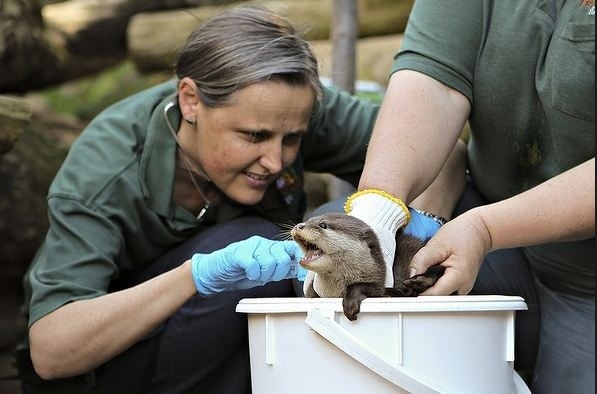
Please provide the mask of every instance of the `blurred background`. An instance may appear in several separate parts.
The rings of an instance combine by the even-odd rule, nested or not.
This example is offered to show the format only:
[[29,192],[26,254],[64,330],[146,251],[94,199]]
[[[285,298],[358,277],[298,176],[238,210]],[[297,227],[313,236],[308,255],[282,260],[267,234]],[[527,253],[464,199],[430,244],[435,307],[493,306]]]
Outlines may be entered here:
[[[236,0],[77,0],[59,1],[27,0],[0,0],[0,393],[20,393],[18,381],[9,378],[16,373],[11,365],[10,352],[25,334],[26,320],[18,313],[23,300],[21,280],[47,229],[45,198],[50,183],[72,142],[92,118],[107,106],[138,91],[173,77],[172,67],[177,49],[200,22],[222,8],[244,2]],[[280,0],[276,1],[259,1],[277,9],[288,17],[306,36],[318,58],[324,83],[337,85],[373,101],[381,101],[395,52],[399,48],[413,0]],[[352,190],[349,186],[327,174],[307,174],[306,184],[311,207]]]

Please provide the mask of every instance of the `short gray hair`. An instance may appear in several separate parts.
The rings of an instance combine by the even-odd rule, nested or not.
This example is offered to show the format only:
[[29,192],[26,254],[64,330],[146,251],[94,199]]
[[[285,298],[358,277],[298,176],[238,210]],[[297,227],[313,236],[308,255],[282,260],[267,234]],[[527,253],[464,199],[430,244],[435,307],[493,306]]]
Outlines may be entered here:
[[252,84],[270,80],[279,81],[292,85],[306,85],[312,88],[317,101],[322,98],[322,87],[319,78],[317,61],[308,44],[287,19],[263,6],[253,4],[233,7],[213,16],[200,25],[188,38],[180,52],[175,68],[178,78],[189,77],[197,83],[199,93],[204,104],[211,107],[226,105],[231,94]]

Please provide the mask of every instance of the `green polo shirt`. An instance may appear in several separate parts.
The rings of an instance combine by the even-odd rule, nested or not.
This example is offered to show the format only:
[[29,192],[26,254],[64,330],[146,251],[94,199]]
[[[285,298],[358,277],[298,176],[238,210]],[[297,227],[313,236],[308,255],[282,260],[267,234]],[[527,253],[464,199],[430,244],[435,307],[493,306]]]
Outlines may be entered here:
[[[111,282],[127,272],[140,269],[177,244],[200,231],[252,211],[278,223],[299,222],[305,212],[306,198],[303,186],[303,171],[329,172],[353,183],[357,182],[364,163],[365,151],[378,109],[377,105],[356,99],[333,88],[325,88],[323,102],[314,109],[308,132],[304,138],[297,161],[273,183],[259,206],[240,206],[226,200],[205,222],[198,223],[193,214],[174,203],[172,198],[176,144],[165,122],[164,106],[176,100],[176,82],[169,81],[130,97],[106,109],[90,123],[71,147],[50,188],[48,198],[49,231],[24,280],[28,302],[29,324],[68,302],[96,297],[107,293]],[[181,120],[179,111],[171,109],[168,113],[170,121],[177,130]]]
[[[518,194],[595,156],[595,15],[588,7],[581,7],[580,1],[548,0],[417,0],[412,11],[402,46],[395,59],[393,70],[410,69],[424,73],[461,92],[471,103],[470,125],[471,135],[468,147],[469,164],[474,184],[487,200],[494,202]],[[595,282],[595,238],[586,241],[543,245],[523,249],[539,276],[553,285],[594,294]]]

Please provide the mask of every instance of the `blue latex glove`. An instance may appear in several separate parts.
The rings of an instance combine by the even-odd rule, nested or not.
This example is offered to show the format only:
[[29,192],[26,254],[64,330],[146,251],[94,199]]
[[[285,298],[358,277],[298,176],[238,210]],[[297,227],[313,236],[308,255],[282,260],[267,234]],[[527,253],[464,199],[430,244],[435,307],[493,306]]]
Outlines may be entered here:
[[404,229],[404,233],[414,236],[426,242],[437,232],[442,225],[441,219],[428,216],[418,210],[409,207],[409,211],[411,215],[411,219],[408,225]]
[[275,281],[297,277],[298,262],[304,254],[296,242],[292,241],[275,241],[258,236],[254,236],[244,240],[233,243],[220,250],[207,254],[194,254],[191,259],[192,263],[192,274],[195,285],[199,293],[205,296],[212,295],[224,291],[246,289],[263,285],[268,282]]
[[[306,269],[299,265],[297,265],[296,276],[296,278],[300,281],[304,282],[308,273],[308,272]],[[302,254],[302,249],[301,252]]]

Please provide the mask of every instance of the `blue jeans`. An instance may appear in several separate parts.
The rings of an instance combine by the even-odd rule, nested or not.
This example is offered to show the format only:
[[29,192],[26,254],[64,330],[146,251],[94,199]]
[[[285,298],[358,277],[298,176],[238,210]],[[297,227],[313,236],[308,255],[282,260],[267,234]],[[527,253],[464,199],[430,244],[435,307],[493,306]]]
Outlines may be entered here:
[[[244,393],[251,393],[247,314],[236,313],[235,308],[241,298],[272,297],[290,297],[295,296],[292,280],[284,280],[248,290],[227,292],[208,298],[196,296],[187,301],[166,323],[156,358],[155,371],[151,381],[151,393],[211,393],[215,394]],[[233,242],[247,238],[253,235],[259,235],[269,238],[279,237],[282,229],[272,223],[256,217],[245,217],[222,224],[201,233],[160,258],[153,266],[168,268],[172,261],[181,262],[198,252],[207,253],[220,249]]]

